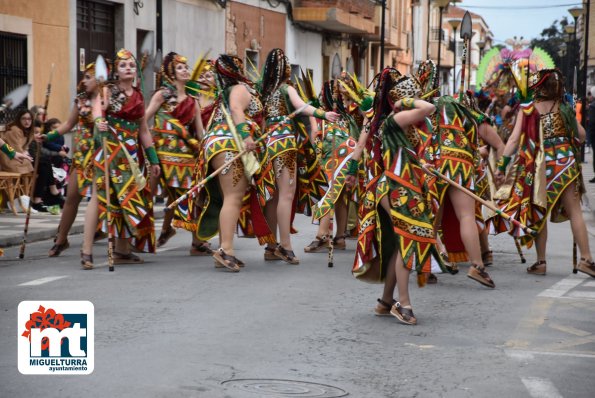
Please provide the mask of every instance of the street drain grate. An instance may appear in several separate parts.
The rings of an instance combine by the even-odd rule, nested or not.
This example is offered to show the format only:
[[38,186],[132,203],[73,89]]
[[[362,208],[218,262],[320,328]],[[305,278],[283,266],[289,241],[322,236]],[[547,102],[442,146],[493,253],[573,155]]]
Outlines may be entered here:
[[263,395],[267,395],[276,397],[325,398],[335,398],[347,396],[348,393],[339,388],[328,385],[294,380],[272,379],[234,379],[224,381],[220,384],[230,386],[246,392]]

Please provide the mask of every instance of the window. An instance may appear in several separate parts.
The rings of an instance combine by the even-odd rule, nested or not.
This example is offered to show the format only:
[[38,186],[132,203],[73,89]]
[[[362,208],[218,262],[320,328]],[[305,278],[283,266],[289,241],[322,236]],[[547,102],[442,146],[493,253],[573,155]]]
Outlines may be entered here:
[[[0,32],[0,99],[16,88],[28,82],[27,65],[27,39],[26,35],[15,34],[4,32]],[[25,101],[21,105],[11,110],[7,110],[0,115],[0,123],[6,123],[12,121],[17,112],[27,107],[27,102]]]

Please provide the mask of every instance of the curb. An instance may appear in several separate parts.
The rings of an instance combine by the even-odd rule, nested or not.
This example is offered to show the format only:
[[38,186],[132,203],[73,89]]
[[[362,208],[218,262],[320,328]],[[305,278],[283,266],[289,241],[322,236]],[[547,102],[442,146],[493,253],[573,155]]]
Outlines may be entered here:
[[[29,232],[27,235],[27,243],[29,243],[53,239],[56,233],[57,227],[52,228],[47,228],[43,230]],[[21,245],[22,241],[22,231],[20,231],[16,236],[0,237],[0,247],[4,248]],[[82,234],[84,230],[84,223],[79,224],[74,224],[70,230],[69,235],[75,235]],[[163,219],[164,213],[163,208],[155,209],[154,220]],[[29,229],[32,229],[31,223]]]

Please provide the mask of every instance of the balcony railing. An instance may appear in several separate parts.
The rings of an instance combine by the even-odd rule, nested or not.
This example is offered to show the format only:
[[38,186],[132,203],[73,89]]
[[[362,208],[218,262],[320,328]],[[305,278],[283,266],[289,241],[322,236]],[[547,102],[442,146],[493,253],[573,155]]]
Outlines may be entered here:
[[367,19],[373,19],[376,2],[369,0],[296,0],[294,6],[294,7],[331,8],[337,8],[352,14],[356,14]]

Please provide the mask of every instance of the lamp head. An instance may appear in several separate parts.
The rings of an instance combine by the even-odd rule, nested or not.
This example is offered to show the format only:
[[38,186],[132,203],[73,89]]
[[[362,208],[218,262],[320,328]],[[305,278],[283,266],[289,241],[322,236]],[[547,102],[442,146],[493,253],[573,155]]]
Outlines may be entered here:
[[581,15],[584,13],[584,9],[581,7],[573,7],[568,10],[568,11],[575,20]]

